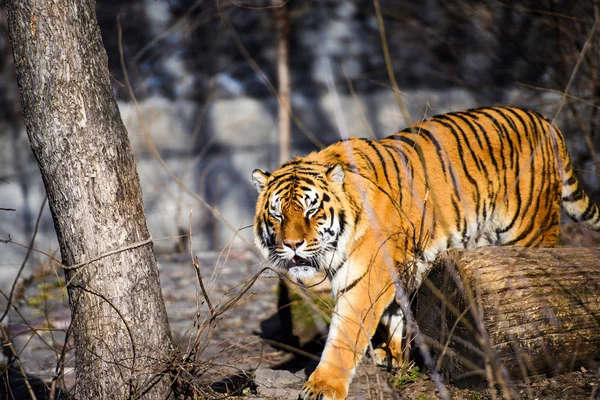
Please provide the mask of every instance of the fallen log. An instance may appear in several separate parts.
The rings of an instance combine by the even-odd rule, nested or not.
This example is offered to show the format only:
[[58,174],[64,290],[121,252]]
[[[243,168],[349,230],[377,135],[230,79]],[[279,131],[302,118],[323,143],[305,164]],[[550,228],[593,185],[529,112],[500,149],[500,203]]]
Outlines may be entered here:
[[437,369],[459,386],[479,385],[486,382],[490,385],[507,383],[511,378],[521,379],[540,374],[558,374],[582,367],[597,368],[600,364],[600,249],[580,248],[564,248],[542,249],[507,247],[487,247],[468,250],[451,249],[439,256],[426,280],[416,295],[415,316],[421,333],[434,354]]

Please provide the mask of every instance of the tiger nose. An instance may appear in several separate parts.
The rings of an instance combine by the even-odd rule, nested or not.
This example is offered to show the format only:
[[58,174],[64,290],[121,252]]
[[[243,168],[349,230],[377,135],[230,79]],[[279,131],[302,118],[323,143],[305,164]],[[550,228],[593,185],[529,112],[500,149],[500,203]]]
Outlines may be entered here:
[[283,241],[283,245],[293,250],[297,250],[296,249],[304,244],[304,240],[302,239],[287,239]]

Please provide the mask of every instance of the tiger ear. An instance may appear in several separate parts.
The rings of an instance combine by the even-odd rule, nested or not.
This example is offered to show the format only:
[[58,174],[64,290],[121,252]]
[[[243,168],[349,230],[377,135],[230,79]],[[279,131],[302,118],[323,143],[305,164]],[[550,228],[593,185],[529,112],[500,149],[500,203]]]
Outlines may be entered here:
[[270,175],[269,173],[263,172],[263,171],[259,169],[255,169],[252,173],[252,181],[256,189],[259,193],[262,191],[266,184],[267,180]]
[[342,184],[344,180],[345,175],[345,171],[340,163],[336,163],[336,164],[329,168],[326,174],[329,179],[335,183]]

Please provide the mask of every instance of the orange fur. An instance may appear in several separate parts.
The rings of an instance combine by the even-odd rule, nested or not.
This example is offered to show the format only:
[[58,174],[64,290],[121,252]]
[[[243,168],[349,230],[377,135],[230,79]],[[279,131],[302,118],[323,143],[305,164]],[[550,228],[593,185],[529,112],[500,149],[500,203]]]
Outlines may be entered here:
[[[259,192],[255,221],[255,241],[267,259],[301,282],[309,280],[320,270],[329,276],[336,305],[327,342],[320,363],[305,385],[301,398],[344,399],[355,368],[379,322],[386,321],[391,335],[386,348],[394,363],[402,357],[402,314],[387,315],[395,294],[394,280],[401,266],[412,260],[414,268],[400,270],[399,278],[408,291],[416,290],[436,255],[445,248],[489,245],[553,246],[557,238],[561,201],[571,217],[585,221],[590,228],[600,230],[600,212],[578,185],[561,132],[538,113],[507,107],[492,107],[436,116],[380,141],[351,138],[289,162],[271,174],[254,170],[253,180]],[[382,359],[382,349],[374,355]]]

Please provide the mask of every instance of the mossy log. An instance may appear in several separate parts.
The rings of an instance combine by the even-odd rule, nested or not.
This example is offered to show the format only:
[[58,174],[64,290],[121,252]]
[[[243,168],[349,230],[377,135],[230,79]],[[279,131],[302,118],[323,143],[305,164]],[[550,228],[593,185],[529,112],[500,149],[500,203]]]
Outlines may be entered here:
[[420,329],[435,356],[437,368],[448,378],[460,385],[468,386],[489,381],[496,384],[506,382],[511,378],[521,379],[540,374],[558,374],[584,367],[597,368],[600,362],[600,249],[572,248],[539,249],[510,247],[487,247],[469,250],[450,250],[440,255],[416,297],[415,316]]

